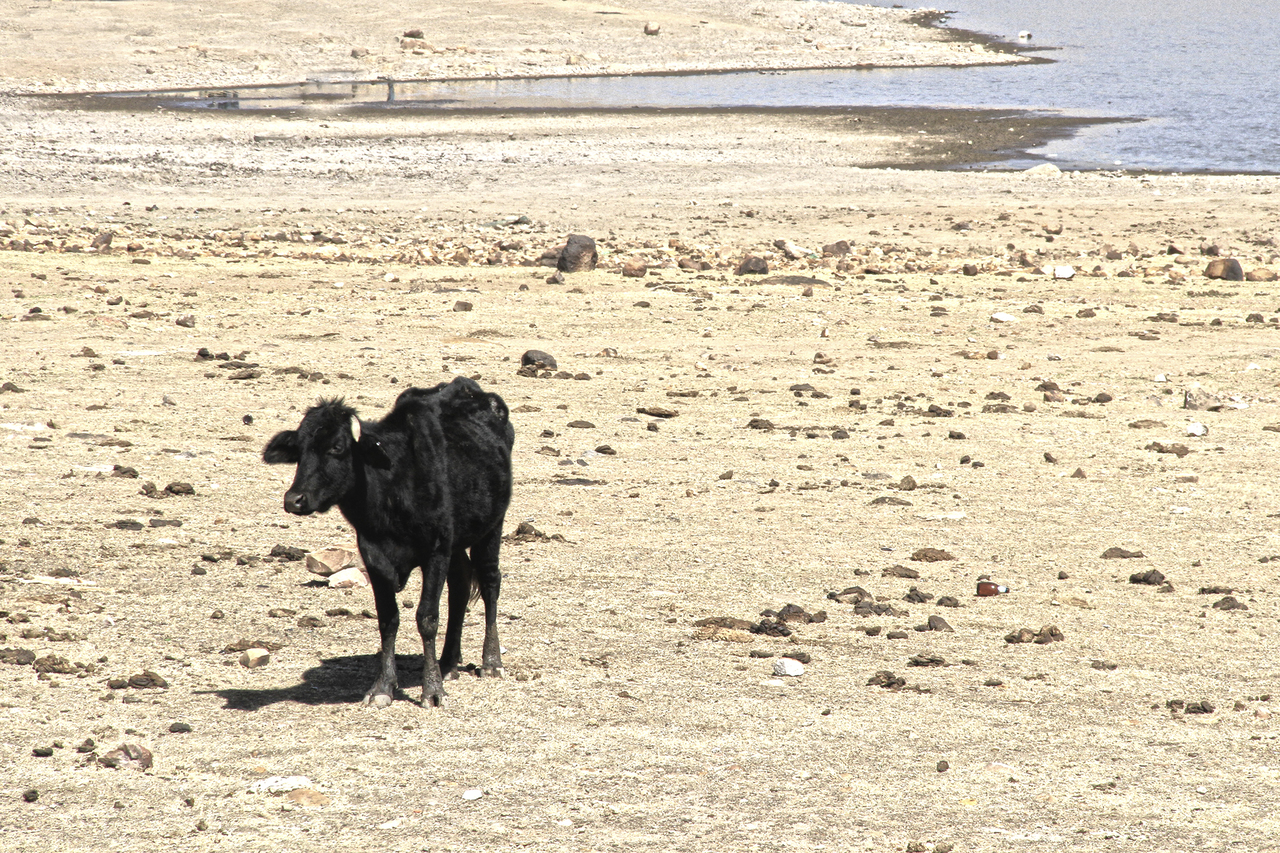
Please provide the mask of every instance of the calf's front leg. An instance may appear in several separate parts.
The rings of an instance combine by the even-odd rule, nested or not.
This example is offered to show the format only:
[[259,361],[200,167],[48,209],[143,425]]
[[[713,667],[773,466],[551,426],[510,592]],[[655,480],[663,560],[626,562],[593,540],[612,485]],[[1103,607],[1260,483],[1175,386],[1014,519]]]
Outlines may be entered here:
[[381,643],[378,664],[378,675],[374,683],[364,696],[363,704],[379,708],[386,707],[391,704],[397,684],[395,657],[395,645],[399,624],[399,614],[395,598],[396,590],[395,582],[366,561],[372,589],[374,594]]
[[447,576],[450,556],[447,550],[442,553],[434,553],[422,564],[423,578],[421,595],[417,613],[417,621],[423,644],[422,706],[429,707],[442,705],[445,697],[440,666],[436,657],[436,638],[439,626],[439,609],[441,593]]

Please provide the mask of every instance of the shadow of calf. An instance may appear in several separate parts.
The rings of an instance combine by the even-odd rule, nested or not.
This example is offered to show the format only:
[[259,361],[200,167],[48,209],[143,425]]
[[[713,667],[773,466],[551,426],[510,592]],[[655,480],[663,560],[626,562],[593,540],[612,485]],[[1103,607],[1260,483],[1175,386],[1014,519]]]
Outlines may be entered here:
[[[293,686],[261,689],[229,688],[196,692],[216,695],[224,699],[224,709],[252,711],[283,702],[314,706],[359,703],[376,677],[377,669],[377,654],[324,658],[319,665],[303,672],[302,683]],[[405,691],[422,686],[422,655],[396,655],[398,688],[396,700],[409,699]]]

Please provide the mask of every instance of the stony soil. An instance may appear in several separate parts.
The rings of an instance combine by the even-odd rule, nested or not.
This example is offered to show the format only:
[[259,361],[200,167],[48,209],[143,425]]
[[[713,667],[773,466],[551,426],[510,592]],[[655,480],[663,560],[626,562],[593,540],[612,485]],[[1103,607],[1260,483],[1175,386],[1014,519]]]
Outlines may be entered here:
[[[794,114],[450,117],[226,116],[78,111],[0,97],[10,167],[0,173],[0,651],[0,849],[242,849],[642,849],[1097,850],[1276,849],[1275,589],[1280,302],[1276,178],[955,173],[870,167],[910,160],[923,128],[937,158],[967,145],[960,115],[857,122]],[[431,385],[460,372],[502,394],[514,412],[516,492],[506,529],[527,521],[543,534],[506,543],[500,623],[507,677],[451,681],[444,709],[416,705],[419,642],[402,631],[401,696],[384,711],[361,708],[377,642],[367,590],[329,590],[292,553],[352,541],[340,517],[292,518],[280,506],[292,472],[260,463],[261,446],[321,396],[340,396],[377,418],[406,385]],[[58,13],[67,37],[80,17],[137,14],[142,4],[53,4],[6,17],[4,79],[37,83],[14,63],[57,61],[13,22]],[[539,259],[576,231],[599,240],[601,268],[555,280]],[[549,351],[569,378],[518,376],[522,352]],[[1214,257],[1236,257],[1255,282],[1205,278]],[[123,743],[148,749],[150,769],[103,766]],[[267,666],[242,668],[237,648],[274,646]],[[766,275],[735,275],[746,254],[767,259]],[[787,603],[826,621],[776,623]],[[801,676],[772,674],[785,655],[806,660]],[[464,632],[465,659],[479,659],[480,625]],[[984,575],[1008,592],[976,596]],[[622,277],[626,261],[645,264],[645,277]]]

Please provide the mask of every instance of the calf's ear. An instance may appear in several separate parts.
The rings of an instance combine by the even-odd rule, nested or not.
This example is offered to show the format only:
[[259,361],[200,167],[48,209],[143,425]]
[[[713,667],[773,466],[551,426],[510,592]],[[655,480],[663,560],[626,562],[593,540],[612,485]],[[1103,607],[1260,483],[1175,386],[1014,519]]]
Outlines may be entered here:
[[300,458],[297,432],[293,430],[278,432],[267,444],[263,452],[263,461],[269,464],[296,464]]

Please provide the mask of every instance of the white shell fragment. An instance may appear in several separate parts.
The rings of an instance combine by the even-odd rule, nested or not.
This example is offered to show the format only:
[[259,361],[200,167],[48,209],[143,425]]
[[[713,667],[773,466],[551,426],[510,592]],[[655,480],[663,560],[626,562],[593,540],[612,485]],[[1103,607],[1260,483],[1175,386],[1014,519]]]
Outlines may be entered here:
[[305,776],[273,776],[260,779],[252,783],[249,789],[252,793],[263,793],[280,794],[303,788],[312,787],[312,782]]

